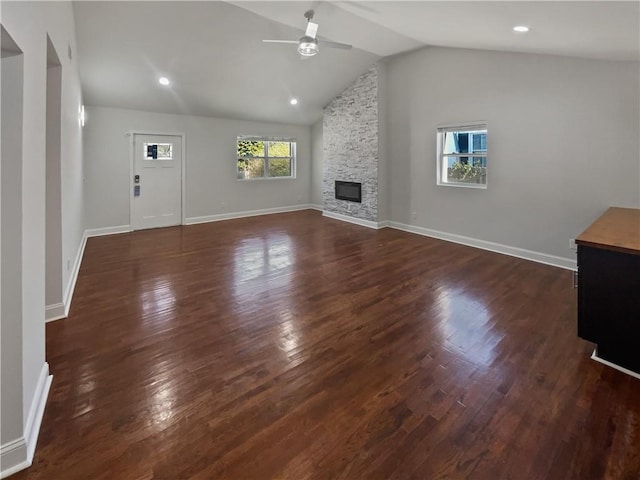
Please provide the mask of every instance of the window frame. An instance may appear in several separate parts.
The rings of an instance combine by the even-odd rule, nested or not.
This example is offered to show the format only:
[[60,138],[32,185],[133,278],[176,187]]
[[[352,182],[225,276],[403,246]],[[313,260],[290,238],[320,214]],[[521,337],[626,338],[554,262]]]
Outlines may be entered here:
[[[437,126],[436,131],[437,157],[436,155],[437,171],[437,186],[445,186],[480,189],[488,189],[488,123],[485,121],[475,121],[473,122],[465,122],[453,124],[441,125]],[[459,158],[465,157],[471,159],[485,157],[485,174],[485,183],[473,183],[450,181],[447,177],[448,168],[446,158]],[[445,153],[445,143],[446,133],[465,132],[470,132],[472,131],[483,131],[487,138],[486,148],[483,150],[473,151],[466,153]]]
[[[297,139],[294,137],[265,136],[239,135],[236,139],[236,181],[242,181],[265,180],[277,180],[296,179],[297,150]],[[243,178],[239,177],[241,171],[238,167],[238,162],[242,160],[249,160],[252,159],[262,159],[264,164],[263,169],[263,176],[259,177]],[[263,142],[264,146],[264,156],[241,156],[237,155],[238,151],[238,143],[241,141],[248,141]],[[287,176],[270,176],[269,173],[270,160],[282,160],[289,159],[291,175]],[[276,157],[278,156],[269,156],[269,143],[290,143],[290,156]]]

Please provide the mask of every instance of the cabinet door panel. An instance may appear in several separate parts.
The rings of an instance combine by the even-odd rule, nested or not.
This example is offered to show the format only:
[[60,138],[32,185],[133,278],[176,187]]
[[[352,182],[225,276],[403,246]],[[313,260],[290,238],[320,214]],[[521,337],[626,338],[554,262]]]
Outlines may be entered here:
[[589,247],[579,246],[578,251],[579,274],[578,281],[578,336],[593,342],[611,343],[617,339],[640,338],[640,319],[638,315],[640,308],[640,256]]

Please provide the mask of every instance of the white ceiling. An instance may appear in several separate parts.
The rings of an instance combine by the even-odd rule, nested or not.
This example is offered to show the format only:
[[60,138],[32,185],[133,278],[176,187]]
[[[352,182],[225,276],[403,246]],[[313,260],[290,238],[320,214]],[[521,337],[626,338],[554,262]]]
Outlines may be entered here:
[[[426,46],[442,46],[550,54],[612,60],[638,60],[640,56],[640,2],[544,1],[517,2],[455,1],[338,1],[130,2],[126,1],[96,2],[74,2],[83,93],[87,104],[163,112],[309,125],[321,117],[323,107],[379,58],[398,54]],[[301,61],[294,45],[262,44],[262,39],[298,39],[305,25],[304,12],[309,7],[315,8],[320,38],[353,44],[355,49],[348,51],[325,48],[315,57]],[[515,34],[511,28],[517,24],[530,25],[529,34]],[[170,87],[161,87],[156,79],[163,74],[173,80]],[[293,96],[301,102],[293,108],[288,102]]]

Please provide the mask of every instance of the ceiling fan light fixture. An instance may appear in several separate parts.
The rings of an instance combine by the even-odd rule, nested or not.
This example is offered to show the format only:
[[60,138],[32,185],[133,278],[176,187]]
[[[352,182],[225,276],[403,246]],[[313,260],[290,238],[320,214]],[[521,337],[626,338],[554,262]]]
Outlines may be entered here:
[[308,36],[303,36],[300,40],[298,47],[298,51],[302,56],[306,56],[308,57],[316,55],[319,51],[318,45],[316,39]]

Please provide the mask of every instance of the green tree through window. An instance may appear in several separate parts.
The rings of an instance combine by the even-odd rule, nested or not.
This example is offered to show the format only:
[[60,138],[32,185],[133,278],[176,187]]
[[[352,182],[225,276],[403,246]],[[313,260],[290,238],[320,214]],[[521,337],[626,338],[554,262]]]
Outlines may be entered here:
[[257,139],[242,137],[237,138],[237,179],[246,179],[284,177],[295,177],[295,153],[296,143],[294,139],[289,140],[271,139]]

